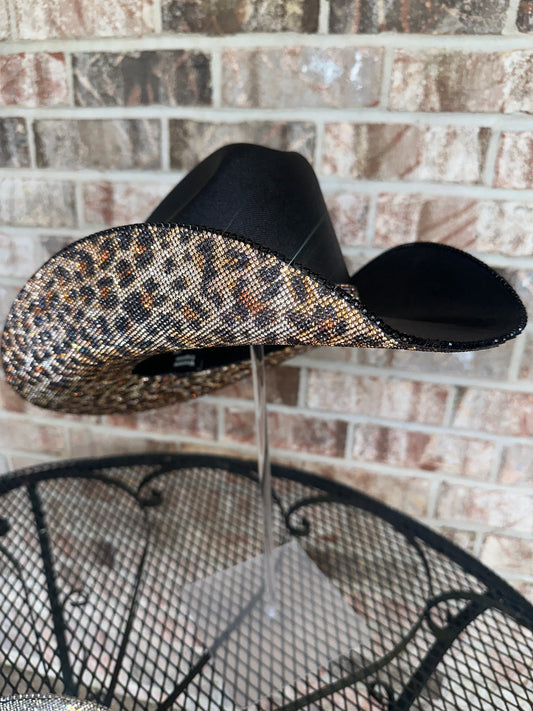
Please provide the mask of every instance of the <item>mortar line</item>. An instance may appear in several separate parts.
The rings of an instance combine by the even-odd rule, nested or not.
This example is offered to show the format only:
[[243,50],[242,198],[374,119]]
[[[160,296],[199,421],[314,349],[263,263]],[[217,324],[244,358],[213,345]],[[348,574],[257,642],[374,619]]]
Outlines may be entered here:
[[161,142],[160,146],[161,150],[161,166],[163,171],[170,171],[170,149],[171,145],[170,142],[169,119],[166,117],[162,117],[160,125],[161,131]]
[[501,131],[497,129],[492,129],[485,158],[485,164],[482,173],[482,182],[489,187],[494,184],[495,172],[499,146],[500,144]]
[[389,104],[389,96],[392,77],[393,57],[393,49],[385,46],[384,51],[382,67],[382,72],[379,103],[378,108],[386,111]]
[[[466,197],[479,200],[486,199],[501,201],[505,200],[518,201],[525,204],[533,203],[533,189],[490,188],[479,185],[468,185],[457,183],[441,183],[414,181],[410,182],[365,180],[335,176],[319,176],[319,181],[324,192],[329,193],[344,191],[370,195],[378,195],[385,192],[394,194],[417,195],[432,197]],[[75,171],[71,169],[39,168],[34,169],[22,168],[3,168],[0,172],[3,178],[54,180],[89,180],[100,179],[105,172],[105,180],[125,181],[139,183],[159,181],[174,183],[185,174],[185,171],[173,169],[169,172],[158,170],[148,170],[144,171],[111,169],[99,170],[92,168],[86,168],[81,171]],[[512,255],[516,259],[524,259],[530,255]],[[493,253],[492,258],[497,259],[506,257]]]
[[28,148],[30,160],[30,169],[32,172],[36,170],[37,161],[36,152],[35,138],[34,127],[33,125],[34,123],[33,119],[30,117],[25,119],[27,133],[28,139]]
[[427,516],[430,518],[434,518],[436,514],[437,503],[438,501],[438,497],[441,481],[440,476],[431,483],[429,488],[427,500]]
[[353,463],[353,450],[355,442],[355,435],[356,427],[354,423],[350,422],[347,427],[345,444],[344,453],[344,459]]
[[307,408],[307,399],[308,377],[308,370],[305,366],[299,370],[298,392],[297,395],[297,406],[302,409]]
[[507,8],[505,21],[502,33],[503,36],[507,36],[511,35],[518,36],[520,34],[516,24],[520,2],[520,0],[510,0]]
[[508,372],[508,380],[514,384],[519,383],[520,371],[525,352],[527,341],[526,337],[521,337],[516,339],[509,363]]
[[78,228],[83,229],[87,228],[85,221],[84,206],[83,191],[83,187],[80,182],[76,181],[74,184],[75,206],[75,210]]
[[153,10],[154,32],[155,34],[160,36],[162,33],[162,15],[161,0],[154,0]]
[[353,34],[342,34],[282,32],[268,33],[246,33],[215,37],[197,34],[187,34],[153,33],[146,36],[43,39],[8,40],[1,43],[0,53],[76,51],[85,52],[125,52],[129,51],[190,49],[207,50],[227,47],[256,49],[264,47],[281,48],[300,46],[323,48],[377,47],[403,48],[424,50],[437,48],[452,51],[476,51],[482,53],[523,49],[531,49],[531,39],[521,33],[510,35],[431,35],[399,33]]
[[329,31],[329,25],[330,5],[329,0],[320,0],[319,5],[318,28],[318,35],[328,35]]
[[68,103],[70,107],[75,107],[74,77],[74,73],[72,57],[72,52],[64,52],[63,54],[65,61],[65,69],[66,75],[67,91]]
[[502,380],[441,373],[426,373],[419,371],[412,371],[384,366],[361,365],[357,363],[348,362],[312,360],[304,355],[300,355],[290,363],[287,363],[286,367],[306,367],[311,370],[334,372],[351,376],[376,376],[382,379],[405,380],[455,386],[462,386],[470,388],[476,388],[528,394],[533,392],[533,384],[526,381],[512,383]]
[[211,70],[212,92],[212,104],[213,108],[218,108],[222,107],[222,51],[218,48],[211,50]]
[[281,120],[308,122],[311,110],[314,118],[329,123],[345,122],[354,125],[370,123],[427,126],[491,128],[497,130],[524,131],[533,129],[533,116],[518,113],[508,114],[459,111],[455,112],[391,111],[379,106],[369,106],[332,108],[327,106],[307,107],[273,107],[269,108],[253,107],[216,107],[208,105],[169,106],[157,105],[114,106],[55,106],[35,107],[18,105],[2,107],[2,116],[12,116],[31,115],[39,118],[56,119],[94,119],[160,118],[163,114],[173,118],[188,119],[198,121],[215,121],[229,123],[243,121],[277,121]]
[[445,426],[452,427],[453,419],[458,397],[458,391],[456,387],[451,387],[446,401],[445,410],[443,418],[443,423]]
[[324,139],[324,122],[320,121],[315,121],[315,138],[314,161],[315,170],[318,174],[320,172],[322,164],[322,160]]

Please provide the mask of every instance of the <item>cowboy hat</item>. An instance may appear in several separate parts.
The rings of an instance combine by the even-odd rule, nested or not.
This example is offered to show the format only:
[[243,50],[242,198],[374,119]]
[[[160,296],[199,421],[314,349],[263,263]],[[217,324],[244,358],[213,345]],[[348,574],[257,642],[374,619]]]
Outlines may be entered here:
[[162,202],[145,223],[113,228],[76,241],[51,258],[25,285],[12,306],[2,338],[1,351],[7,381],[25,398],[40,406],[68,412],[95,414],[144,410],[201,395],[249,374],[248,345],[265,345],[267,364],[281,362],[301,347],[328,345],[452,352],[492,347],[515,336],[526,326],[526,311],[514,291],[502,277],[474,257],[451,247],[428,243],[407,244],[384,252],[349,278],[315,173],[302,156],[242,143],[221,148],[193,169]]

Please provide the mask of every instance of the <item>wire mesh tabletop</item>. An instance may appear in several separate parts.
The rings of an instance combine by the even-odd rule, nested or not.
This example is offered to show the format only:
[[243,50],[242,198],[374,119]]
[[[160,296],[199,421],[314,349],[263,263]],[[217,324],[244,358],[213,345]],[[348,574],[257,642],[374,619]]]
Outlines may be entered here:
[[[254,463],[202,455],[151,454],[68,462],[18,471],[0,478],[0,555],[2,559],[0,599],[1,695],[64,695],[119,709],[164,711],[169,708],[214,710],[236,708],[183,602],[181,593],[188,585],[262,554],[261,504]],[[274,534],[276,546],[296,541],[364,623],[365,633],[348,651],[257,701],[260,709],[350,709],[363,711],[533,709],[533,609],[525,599],[475,559],[423,525],[353,489],[298,470],[274,466]],[[301,605],[315,618],[321,614],[319,602],[303,595]],[[279,649],[281,667],[288,668],[292,660]],[[329,635],[341,635],[342,631],[331,626]],[[228,596],[247,593],[230,589]]]

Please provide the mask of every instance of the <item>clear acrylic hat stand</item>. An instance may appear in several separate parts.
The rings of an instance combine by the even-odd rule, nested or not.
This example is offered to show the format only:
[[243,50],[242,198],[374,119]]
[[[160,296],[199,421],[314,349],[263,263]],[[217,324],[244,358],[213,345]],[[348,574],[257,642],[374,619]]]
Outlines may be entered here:
[[211,663],[220,678],[224,694],[223,706],[244,708],[264,702],[310,675],[324,674],[339,659],[356,659],[358,646],[368,633],[365,624],[296,541],[273,548],[272,493],[268,444],[263,346],[251,347],[258,451],[258,473],[261,490],[264,528],[264,554],[189,585],[181,591],[184,610],[196,627],[197,639],[207,650],[196,666]]

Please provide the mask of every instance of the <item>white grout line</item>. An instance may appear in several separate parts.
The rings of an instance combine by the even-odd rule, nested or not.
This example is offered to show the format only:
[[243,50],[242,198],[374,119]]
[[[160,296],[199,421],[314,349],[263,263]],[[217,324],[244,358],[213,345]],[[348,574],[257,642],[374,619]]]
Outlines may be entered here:
[[485,164],[483,170],[482,182],[489,187],[493,185],[494,183],[496,164],[500,142],[501,131],[497,130],[493,130],[490,135],[489,142],[485,159]]
[[381,85],[380,92],[379,108],[382,110],[387,110],[389,99],[389,94],[391,81],[393,61],[393,49],[385,46],[383,59]]
[[[449,427],[453,427],[453,418],[457,402],[458,396],[458,389],[452,386],[448,395],[445,407],[445,411],[443,419],[443,424]],[[439,385],[440,383],[440,377],[439,379]]]
[[232,123],[244,121],[297,121],[308,122],[311,111],[314,120],[333,123],[365,124],[369,123],[426,126],[485,127],[498,130],[521,131],[531,131],[533,127],[533,116],[517,113],[511,114],[472,112],[435,112],[391,111],[378,107],[300,107],[296,108],[224,107],[218,108],[211,106],[172,106],[154,105],[121,106],[69,107],[60,106],[50,107],[9,106],[2,107],[2,117],[29,115],[36,118],[49,119],[97,119],[160,118],[163,114],[170,117],[209,122],[211,121]]
[[154,31],[156,35],[161,35],[162,31],[162,15],[161,0],[153,0],[153,11]]
[[74,77],[74,74],[72,56],[68,51],[64,53],[67,90],[68,102],[71,107],[75,107]]
[[297,406],[303,409],[307,407],[307,399],[308,377],[308,369],[304,367],[299,370],[298,392],[297,395]]
[[322,164],[323,149],[324,137],[324,124],[321,122],[317,122],[315,125],[315,139],[314,160],[314,164],[315,170],[318,174],[320,172]]
[[516,24],[520,2],[520,0],[509,0],[507,10],[505,24],[502,33],[503,36],[507,36],[511,35],[515,36],[519,36],[519,32]]
[[329,31],[329,26],[330,4],[329,0],[319,0],[319,8],[318,27],[318,31],[319,35],[328,35]]
[[[320,183],[324,192],[331,193],[344,191],[372,195],[378,195],[384,193],[392,193],[433,197],[466,197],[476,199],[509,200],[527,203],[533,202],[533,189],[490,188],[480,185],[466,185],[458,183],[442,183],[392,180],[384,181],[362,180],[332,176],[320,176]],[[35,169],[21,168],[5,168],[0,171],[0,176],[5,178],[55,180],[88,181],[103,178],[112,181],[143,183],[154,182],[174,183],[184,175],[184,171],[172,170],[168,172],[158,171],[124,170],[99,170],[87,168],[82,171],[64,169],[40,168]],[[519,258],[524,258],[528,255],[518,255]]]
[[168,118],[162,117],[160,122],[161,138],[161,165],[163,171],[170,171],[170,142],[169,123]]
[[440,486],[440,478],[436,478],[430,485],[428,494],[427,503],[427,516],[434,519],[437,505]]
[[245,33],[216,37],[194,34],[153,34],[120,38],[110,37],[97,37],[77,39],[65,39],[21,40],[5,41],[0,44],[0,55],[25,52],[118,52],[175,49],[194,49],[206,51],[228,47],[253,49],[265,47],[283,48],[299,46],[323,48],[380,47],[405,48],[416,50],[429,50],[436,49],[486,53],[496,51],[531,50],[531,38],[521,32],[513,36],[491,35],[432,35],[395,33],[361,34],[308,34],[289,32]]
[[74,187],[75,203],[75,211],[77,218],[77,224],[79,229],[86,230],[87,228],[85,221],[83,191],[81,183],[76,183]]
[[509,363],[508,374],[508,379],[511,383],[515,383],[519,381],[520,370],[524,356],[527,343],[527,338],[521,337],[515,340],[514,346]]
[[223,403],[218,403],[217,408],[217,418],[216,437],[216,441],[223,441],[225,432],[225,408]]
[[479,559],[481,555],[482,547],[484,539],[484,532],[476,531],[475,536],[473,548],[473,555]]
[[[441,372],[427,373],[383,366],[360,365],[356,363],[325,360],[315,360],[305,355],[301,355],[286,364],[286,367],[306,367],[312,370],[336,372],[351,376],[376,376],[382,379],[409,380],[411,381],[433,383],[443,385],[460,386],[513,392],[533,393],[533,383],[525,381],[515,383],[494,379],[471,376],[447,374]],[[518,338],[524,338],[523,334]]]
[[220,49],[216,49],[211,52],[211,59],[210,63],[211,69],[212,91],[212,102],[213,108],[218,108],[222,107],[222,80],[223,70],[222,53]]
[[346,460],[353,463],[354,461],[352,458],[354,445],[355,433],[356,427],[354,423],[348,423],[347,427],[345,443],[344,458]]
[[30,159],[30,170],[35,173],[37,160],[36,157],[36,153],[35,138],[33,126],[33,120],[30,118],[26,118],[26,127],[27,131],[28,147]]

